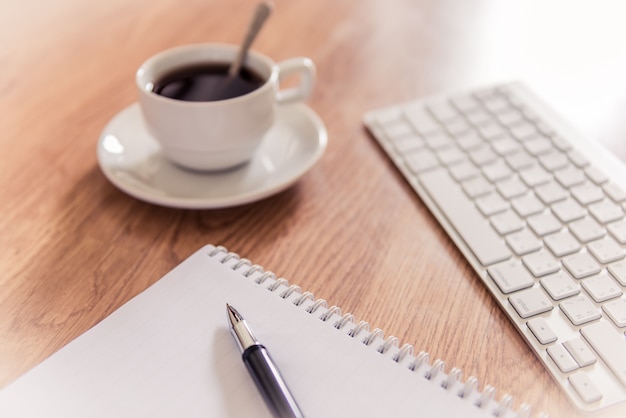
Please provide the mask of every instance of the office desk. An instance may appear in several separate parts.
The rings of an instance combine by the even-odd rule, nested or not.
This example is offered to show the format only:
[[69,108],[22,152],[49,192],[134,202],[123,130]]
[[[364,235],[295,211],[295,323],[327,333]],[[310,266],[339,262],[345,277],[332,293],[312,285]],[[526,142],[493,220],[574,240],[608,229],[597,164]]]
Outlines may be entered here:
[[[96,144],[103,127],[117,112],[136,101],[134,71],[145,59],[160,50],[177,45],[209,41],[239,43],[250,17],[254,1],[115,0],[96,2],[74,0],[23,2],[11,0],[0,3],[0,156],[0,387],[9,383],[135,296],[206,242],[220,244],[256,262],[377,327],[456,367],[499,389],[498,398],[506,393],[553,416],[577,416],[574,410],[494,302],[450,240],[363,127],[361,117],[367,110],[420,96],[522,78],[580,130],[600,141],[625,161],[626,59],[622,41],[626,34],[615,5],[604,4],[597,10],[568,5],[567,1],[529,2],[516,6],[493,0],[468,2],[351,0],[277,1],[274,13],[254,47],[278,60],[300,55],[312,57],[318,68],[317,88],[308,103],[323,120],[329,132],[329,145],[321,161],[294,186],[280,194],[252,204],[221,210],[180,210],[149,205],[120,192],[102,175],[96,160]],[[600,416],[626,413],[626,407]]]

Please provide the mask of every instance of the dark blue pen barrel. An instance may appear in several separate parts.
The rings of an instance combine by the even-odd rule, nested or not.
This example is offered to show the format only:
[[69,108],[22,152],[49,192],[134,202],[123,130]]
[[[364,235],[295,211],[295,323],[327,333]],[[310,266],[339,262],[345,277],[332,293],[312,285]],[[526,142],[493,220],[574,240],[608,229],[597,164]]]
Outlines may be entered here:
[[292,395],[274,363],[263,345],[253,345],[245,350],[242,355],[243,360],[265,401],[275,417],[285,418],[304,417]]

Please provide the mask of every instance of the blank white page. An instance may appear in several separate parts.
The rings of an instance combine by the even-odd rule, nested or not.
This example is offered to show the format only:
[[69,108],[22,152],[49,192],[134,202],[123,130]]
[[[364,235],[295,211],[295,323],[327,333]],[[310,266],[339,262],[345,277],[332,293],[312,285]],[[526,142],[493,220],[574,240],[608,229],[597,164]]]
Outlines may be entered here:
[[270,417],[269,413],[246,369],[228,326],[225,305],[229,302],[247,319],[259,339],[266,346],[305,415],[309,417],[377,417],[381,416],[410,417],[491,416],[486,410],[495,406],[494,400],[482,410],[473,405],[479,395],[464,399],[457,396],[460,383],[447,390],[442,388],[437,379],[427,380],[421,370],[411,371],[407,366],[376,350],[382,340],[368,346],[361,342],[362,334],[352,339],[346,331],[355,325],[350,323],[340,330],[332,326],[340,317],[336,315],[325,322],[318,318],[325,308],[311,313],[293,303],[296,294],[285,299],[279,296],[286,285],[274,291],[265,289],[274,279],[258,284],[254,280],[260,272],[244,278],[245,266],[235,271],[218,261],[225,255],[210,257],[213,245],[201,249],[149,288],[0,392],[0,417],[216,417]]

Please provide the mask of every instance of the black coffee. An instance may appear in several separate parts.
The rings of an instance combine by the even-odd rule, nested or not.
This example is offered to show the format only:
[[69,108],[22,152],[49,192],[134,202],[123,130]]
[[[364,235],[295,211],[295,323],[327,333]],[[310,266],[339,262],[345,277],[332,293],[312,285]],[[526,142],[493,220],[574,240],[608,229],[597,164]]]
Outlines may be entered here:
[[179,68],[162,77],[154,83],[153,91],[158,94],[169,98],[186,101],[212,101],[223,100],[244,95],[260,87],[266,81],[263,77],[243,66],[236,76],[229,78],[228,73],[229,64],[212,63],[210,64],[202,64]]

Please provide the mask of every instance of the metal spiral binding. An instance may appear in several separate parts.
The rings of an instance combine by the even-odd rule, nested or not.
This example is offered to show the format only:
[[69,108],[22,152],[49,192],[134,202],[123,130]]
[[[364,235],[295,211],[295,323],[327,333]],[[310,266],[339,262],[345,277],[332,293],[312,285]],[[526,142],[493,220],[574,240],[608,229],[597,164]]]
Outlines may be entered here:
[[290,285],[286,290],[282,292],[279,296],[284,299],[288,298],[291,294],[295,292],[301,294],[302,292],[300,287],[296,285]]
[[447,379],[444,380],[441,385],[442,388],[447,389],[451,388],[455,383],[460,381],[462,378],[462,370],[459,369],[455,367],[453,367],[450,371],[448,375]]
[[255,281],[257,284],[261,284],[266,281],[264,280],[271,279],[275,279],[275,274],[271,272],[265,272],[256,279],[255,280]]
[[353,338],[357,336],[360,332],[364,330],[369,333],[369,323],[361,320],[355,327],[348,332],[348,335]]
[[283,278],[279,278],[273,283],[269,286],[266,288],[269,289],[267,290],[274,291],[280,287],[281,285],[288,286],[288,282],[287,280]]
[[445,368],[445,364],[443,360],[439,359],[436,359],[431,366],[430,370],[428,370],[424,376],[426,379],[430,380],[434,380]]
[[305,302],[308,300],[314,300],[314,295],[310,292],[306,291],[300,295],[297,299],[293,301],[294,305],[299,306],[300,306]]
[[382,354],[385,354],[389,349],[393,347],[397,347],[399,344],[399,339],[396,337],[392,336],[387,338],[383,344],[377,348],[377,351]]
[[335,314],[341,316],[341,310],[338,306],[333,306],[330,308],[325,312],[318,318],[325,322],[331,317]]
[[317,299],[314,304],[307,308],[306,309],[307,312],[311,314],[318,310],[320,307],[327,308],[327,303],[326,301],[322,299]]
[[[350,313],[343,314],[340,308],[336,306],[329,307],[325,299],[316,299],[311,292],[304,292],[298,285],[290,285],[285,278],[277,278],[274,273],[265,271],[261,266],[254,264],[249,260],[241,257],[237,254],[229,251],[224,246],[217,246],[208,252],[208,256],[216,259],[221,263],[228,266],[235,271],[241,270],[242,277],[253,278],[254,282],[261,285],[269,281],[265,288],[273,293],[282,289],[278,294],[282,299],[289,300],[293,305],[304,308],[306,312],[313,314],[320,310],[318,317],[322,322],[328,322],[331,318],[340,317],[331,323],[338,331],[348,327],[345,333],[348,337],[355,338],[362,333],[367,333],[360,339],[364,345],[369,346],[379,339],[383,341],[374,349],[382,355],[389,355],[394,362],[404,364],[408,370],[420,374],[425,379],[437,382],[443,390],[456,390],[455,395],[473,402],[477,408],[491,408],[490,412],[495,417],[503,416],[508,411],[512,411],[513,398],[507,394],[499,401],[494,401],[496,389],[488,384],[479,392],[478,387],[478,381],[473,375],[462,383],[462,370],[453,367],[446,375],[444,361],[437,359],[431,363],[429,354],[423,351],[414,356],[414,347],[408,343],[399,348],[399,341],[397,337],[391,336],[385,338],[383,331],[377,328],[371,331],[368,321],[359,321]],[[529,418],[532,410],[528,404],[521,404],[516,414],[520,418]],[[223,254],[222,258],[218,258],[219,254]]]
[[355,322],[355,318],[353,314],[349,313],[345,314],[344,314],[342,318],[338,321],[333,324],[336,329],[342,329],[346,324]]
[[384,338],[384,334],[382,330],[378,328],[375,328],[370,334],[363,339],[362,340],[363,344],[367,346],[371,345],[375,340],[377,338],[379,338],[383,339]]
[[476,401],[475,405],[480,408],[488,404],[495,396],[496,390],[493,386],[489,385],[488,385],[483,388],[482,393],[479,399]]
[[415,370],[420,368],[423,364],[429,364],[430,362],[430,356],[427,352],[421,351],[416,357],[414,361],[408,366],[411,371],[415,371]]
[[405,343],[395,355],[394,355],[392,359],[396,362],[398,363],[402,361],[407,356],[409,356],[413,354],[413,350],[414,350],[413,346],[411,344]]
[[458,392],[458,396],[462,398],[466,398],[468,397],[477,389],[478,385],[478,381],[476,377],[472,376],[471,375],[465,383],[464,387]]

